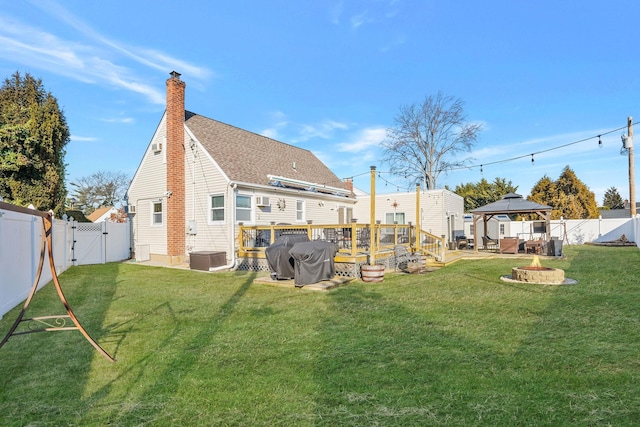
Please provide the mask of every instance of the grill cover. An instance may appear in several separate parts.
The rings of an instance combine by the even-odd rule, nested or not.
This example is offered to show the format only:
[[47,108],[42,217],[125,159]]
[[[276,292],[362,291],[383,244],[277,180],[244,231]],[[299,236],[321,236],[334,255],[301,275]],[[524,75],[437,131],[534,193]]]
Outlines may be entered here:
[[265,249],[265,253],[270,270],[274,279],[290,279],[294,278],[294,261],[289,252],[289,251],[296,243],[309,241],[308,235],[298,234],[287,234],[277,238],[274,243],[269,246]]
[[335,272],[334,257],[336,253],[336,248],[335,244],[324,241],[317,240],[309,242],[296,243],[289,251],[295,262],[295,267],[294,282],[296,286],[301,286],[331,279],[335,276]]

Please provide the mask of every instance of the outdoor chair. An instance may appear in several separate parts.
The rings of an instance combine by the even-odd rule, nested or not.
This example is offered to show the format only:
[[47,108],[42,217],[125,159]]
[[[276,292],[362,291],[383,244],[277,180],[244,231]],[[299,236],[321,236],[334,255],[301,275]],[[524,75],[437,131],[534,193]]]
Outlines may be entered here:
[[419,262],[420,256],[416,254],[411,254],[405,246],[401,245],[397,245],[394,249],[395,257],[395,261],[396,269],[401,269],[403,270],[407,268],[409,262]]
[[483,241],[483,246],[485,250],[498,250],[499,248],[499,244],[497,240],[493,239],[488,236],[484,236],[482,237]]
[[370,229],[368,228],[364,228],[362,229],[357,231],[357,244],[358,248],[368,249],[370,246]]
[[332,243],[337,243],[338,241],[338,235],[336,229],[330,228],[328,228],[323,230],[323,232],[325,236],[325,240]]

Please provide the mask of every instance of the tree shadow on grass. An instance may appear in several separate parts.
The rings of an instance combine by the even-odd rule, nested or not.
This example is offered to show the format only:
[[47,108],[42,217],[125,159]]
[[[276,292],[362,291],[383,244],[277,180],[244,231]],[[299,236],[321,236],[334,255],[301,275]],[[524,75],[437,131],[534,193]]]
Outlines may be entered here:
[[[510,425],[514,422],[502,410],[501,403],[512,399],[509,381],[500,377],[500,373],[510,362],[518,346],[501,336],[499,321],[458,312],[465,309],[478,310],[478,316],[484,316],[482,309],[472,307],[469,301],[458,304],[438,283],[426,284],[418,278],[410,278],[411,283],[405,283],[406,291],[394,284],[394,279],[377,287],[359,285],[341,289],[331,294],[332,315],[326,318],[322,326],[325,347],[319,355],[316,376],[321,389],[316,409],[318,425],[464,425],[486,420]],[[431,293],[446,292],[441,304],[437,306],[430,300]],[[526,337],[529,325],[525,324],[512,333]]]
[[[175,412],[170,409],[171,401],[177,402],[179,391],[187,387],[189,379],[198,368],[203,353],[215,340],[216,334],[228,318],[234,314],[236,306],[250,288],[256,275],[248,274],[239,286],[235,286],[232,294],[205,317],[200,317],[201,310],[186,308],[177,300],[165,301],[142,315],[124,322],[111,325],[111,336],[121,336],[116,340],[119,348],[134,346],[138,343],[130,343],[130,335],[138,336],[142,333],[147,341],[145,345],[123,352],[123,368],[111,380],[100,382],[95,389],[90,385],[85,393],[88,406],[96,408],[83,416],[83,422],[94,422],[97,416],[106,422],[123,425],[151,422],[162,422],[163,417],[185,418],[183,405],[175,403],[178,408]],[[215,275],[201,275],[211,278]],[[192,316],[199,317],[187,321]]]
[[[98,358],[102,367],[107,368],[112,364],[91,345],[78,330],[13,335],[0,351],[0,375],[3,379],[3,386],[0,392],[0,424],[6,425],[28,423],[48,423],[56,413],[65,412],[73,413],[80,410],[82,405],[79,399],[91,371],[92,361]],[[105,265],[73,267],[60,275],[60,284],[67,301],[82,326],[95,341],[101,344],[106,333],[102,325],[111,304],[119,269],[119,263],[110,263]],[[67,314],[52,281],[36,293],[25,314],[25,318],[62,314]],[[19,305],[4,316],[0,324],[3,337],[24,305]]]

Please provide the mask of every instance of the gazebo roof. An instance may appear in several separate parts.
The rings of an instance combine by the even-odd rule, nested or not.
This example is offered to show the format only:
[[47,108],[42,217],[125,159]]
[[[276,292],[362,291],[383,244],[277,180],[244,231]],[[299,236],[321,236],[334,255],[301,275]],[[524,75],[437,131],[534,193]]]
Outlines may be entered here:
[[524,213],[532,213],[544,211],[551,211],[552,207],[523,199],[521,195],[513,193],[508,193],[499,200],[471,211],[472,214],[481,215],[509,214]]

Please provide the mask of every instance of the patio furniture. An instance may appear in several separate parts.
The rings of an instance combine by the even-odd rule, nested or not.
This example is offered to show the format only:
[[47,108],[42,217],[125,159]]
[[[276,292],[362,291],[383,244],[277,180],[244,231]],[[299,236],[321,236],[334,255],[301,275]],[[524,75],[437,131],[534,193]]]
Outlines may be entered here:
[[542,239],[539,239],[535,240],[530,240],[525,242],[525,253],[531,253],[540,255],[544,253],[545,241],[541,240]]
[[499,253],[517,254],[519,249],[519,239],[516,237],[506,237],[501,239],[500,238],[499,247]]
[[499,242],[497,240],[493,239],[492,239],[488,236],[484,236],[482,237],[483,241],[483,248],[486,250],[498,250],[499,246]]
[[466,236],[463,235],[461,236],[456,236],[457,248],[460,249],[466,249],[468,246],[468,238],[467,240]]
[[410,253],[406,247],[402,245],[397,245],[394,249],[396,269],[403,269],[403,270],[407,268],[408,263],[413,262],[419,262],[420,258],[418,255]]
[[368,249],[370,245],[370,229],[368,228],[364,228],[357,231],[357,244],[358,248]]

